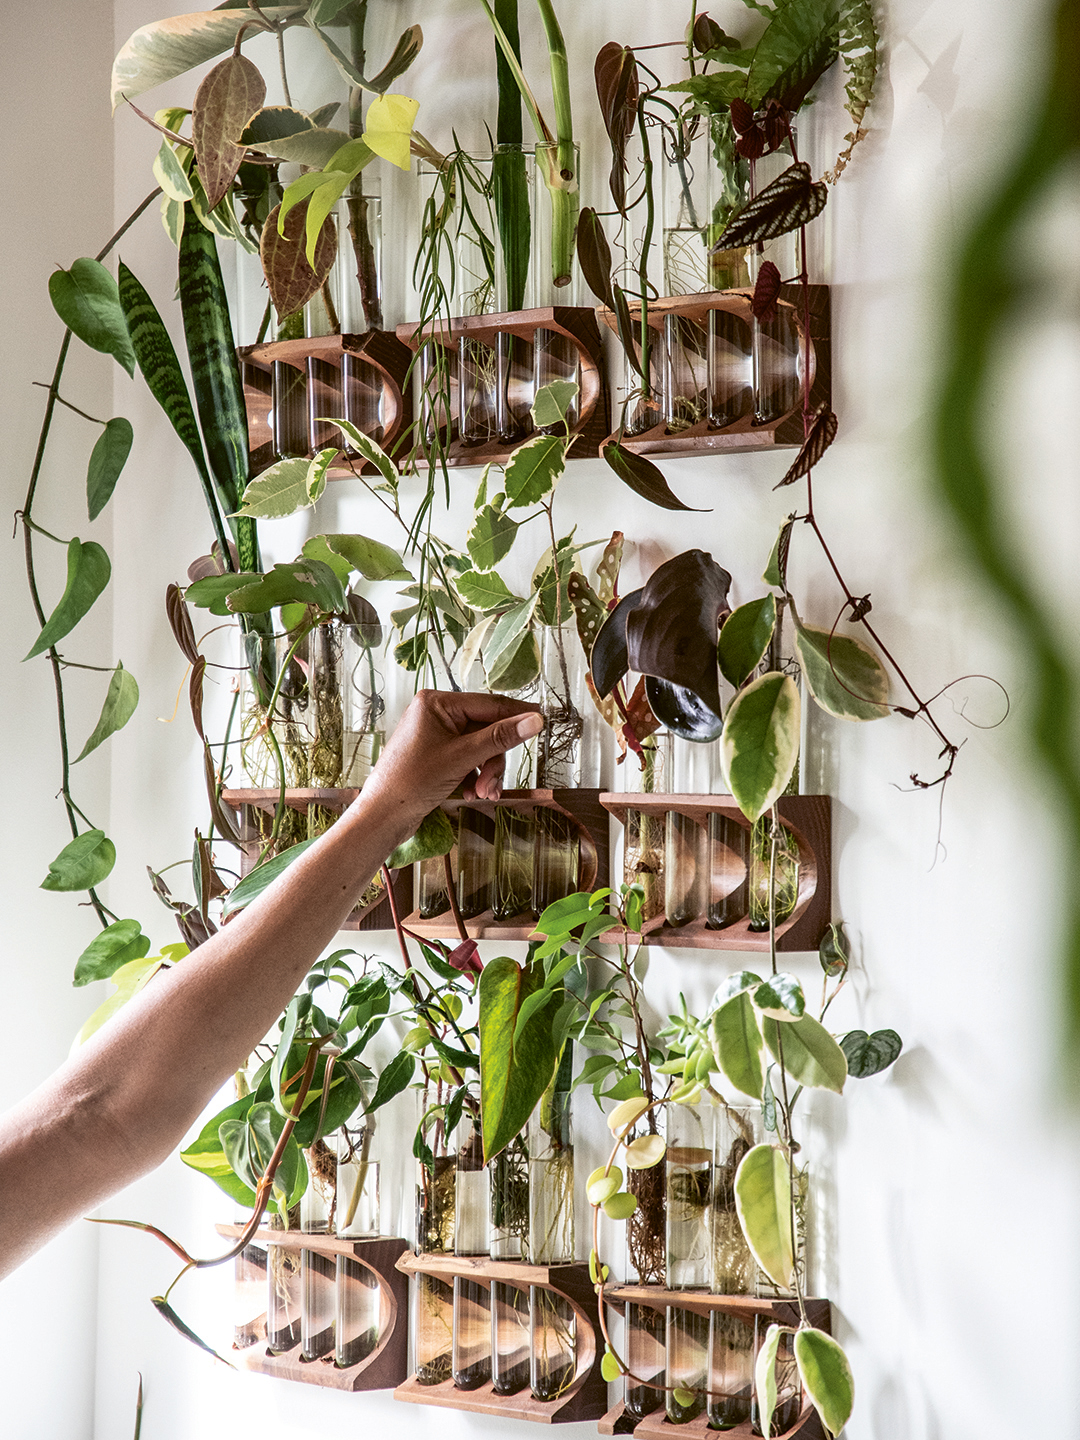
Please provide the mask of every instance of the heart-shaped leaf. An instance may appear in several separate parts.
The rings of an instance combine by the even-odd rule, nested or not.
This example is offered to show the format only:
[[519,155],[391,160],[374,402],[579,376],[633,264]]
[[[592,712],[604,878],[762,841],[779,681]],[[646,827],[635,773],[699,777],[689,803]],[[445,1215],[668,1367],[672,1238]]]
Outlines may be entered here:
[[80,761],[88,755],[106,739],[125,725],[131,717],[138,705],[139,691],[135,678],[119,663],[112,674],[102,710],[94,730],[73,763]]
[[133,430],[129,421],[122,417],[114,417],[108,421],[102,434],[94,445],[89,462],[87,476],[87,500],[88,516],[91,521],[97,518],[109,500],[129,455],[133,441]]
[[73,985],[79,987],[110,976],[121,966],[148,955],[151,944],[150,938],[142,933],[140,921],[132,919],[120,919],[102,930],[79,956],[74,972]]
[[67,892],[89,889],[98,885],[112,872],[116,856],[115,847],[101,829],[92,829],[84,832],[68,843],[49,865],[49,873],[39,887],[45,890]]
[[895,1030],[887,1029],[870,1033],[860,1030],[849,1032],[840,1042],[840,1046],[847,1060],[848,1074],[854,1078],[864,1078],[882,1071],[894,1062],[901,1052],[903,1045],[902,1039]]
[[52,304],[65,325],[84,343],[102,353],[111,354],[133,377],[136,361],[128,329],[120,303],[117,282],[97,259],[81,258],[74,261],[70,270],[56,270],[50,276],[48,286]]
[[713,253],[726,249],[741,248],[785,234],[806,224],[820,213],[827,201],[827,188],[824,182],[813,182],[809,165],[804,161],[790,167],[735,213],[712,248]]
[[306,220],[308,201],[304,200],[294,206],[286,216],[282,234],[278,231],[279,205],[271,211],[264,225],[260,245],[260,255],[272,302],[281,320],[295,313],[315,295],[329,275],[337,254],[337,235],[335,227],[328,221],[321,226],[315,250],[315,266],[309,264],[305,254],[306,240]]
[[72,630],[91,608],[108,583],[111,573],[111,564],[105,550],[95,542],[83,542],[74,537],[67,546],[67,581],[64,593],[25,659],[33,658],[49,649]]

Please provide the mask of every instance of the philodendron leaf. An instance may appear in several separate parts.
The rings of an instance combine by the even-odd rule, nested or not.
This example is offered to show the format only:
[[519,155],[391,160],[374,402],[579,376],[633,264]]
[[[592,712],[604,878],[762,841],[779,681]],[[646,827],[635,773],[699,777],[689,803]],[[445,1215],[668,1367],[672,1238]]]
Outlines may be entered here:
[[120,663],[112,674],[104,704],[97,725],[73,763],[80,761],[111,735],[125,726],[137,707],[139,696],[138,686],[133,676]]
[[718,659],[721,672],[730,683],[737,688],[751,675],[763,659],[774,631],[776,622],[776,603],[774,595],[770,594],[762,598],[740,606],[727,618],[721,630],[718,645]]
[[867,721],[883,718],[889,714],[888,698],[889,690],[888,676],[881,662],[871,649],[855,637],[808,626],[801,622],[793,606],[792,613],[795,626],[795,649],[812,696],[820,707],[840,719]]
[[562,998],[561,986],[552,992],[549,1002],[540,1004],[517,1034],[519,1016],[526,999],[544,994],[544,977],[542,965],[520,965],[506,956],[488,962],[479,980],[479,1014],[482,1129],[485,1161],[490,1161],[520,1132],[551,1081],[557,1059],[550,1022],[553,1008]]
[[347,560],[353,569],[369,581],[395,580],[410,581],[414,578],[405,566],[399,553],[390,546],[358,534],[329,534],[323,537],[329,549]]
[[564,441],[558,436],[539,435],[516,447],[505,466],[504,477],[508,506],[517,507],[535,504],[549,494],[565,468]]
[[848,1073],[846,1056],[831,1034],[814,1018],[804,1014],[800,1019],[780,1027],[775,1020],[763,1018],[762,1028],[766,1044],[772,1054],[800,1084],[841,1093]]
[[901,1052],[903,1044],[901,1037],[894,1030],[886,1029],[870,1033],[860,1030],[850,1032],[840,1040],[840,1046],[847,1060],[848,1074],[854,1078],[864,1078],[882,1071],[894,1062]]
[[92,829],[84,832],[68,843],[50,864],[48,875],[39,888],[51,891],[68,892],[89,889],[99,884],[109,875],[115,863],[116,854],[114,845],[101,829]]
[[532,404],[530,408],[536,427],[542,429],[561,424],[565,419],[567,411],[578,391],[576,382],[555,380],[537,390]]
[[755,1361],[754,1374],[754,1385],[758,1406],[758,1416],[764,1440],[770,1440],[772,1433],[771,1424],[777,1397],[776,1362],[780,1341],[786,1329],[773,1323],[768,1329],[765,1340]]
[[94,541],[82,542],[75,537],[69,543],[67,549],[67,581],[64,593],[25,659],[33,658],[49,649],[72,630],[91,608],[107,585],[111,574],[111,564],[105,550]]
[[250,119],[261,106],[266,94],[265,82],[258,68],[242,54],[234,53],[212,68],[201,81],[195,95],[192,113],[192,134],[198,171],[211,210],[228,192],[244,158],[244,149],[238,142]]
[[224,920],[243,909],[260,895],[290,865],[314,843],[314,839],[308,839],[297,844],[255,868],[234,887],[224,901],[222,915]]
[[87,500],[88,516],[91,521],[97,518],[109,500],[129,455],[133,440],[133,431],[130,422],[122,417],[114,417],[107,422],[91,453],[87,475]]
[[817,1328],[807,1327],[796,1332],[793,1344],[794,1354],[804,1388],[830,1435],[837,1436],[850,1417],[854,1404],[854,1381],[848,1360],[841,1346],[830,1336]]
[[717,1063],[724,1074],[737,1089],[755,1099],[760,1098],[764,1083],[764,1075],[761,1058],[763,1045],[761,1033],[749,992],[745,990],[726,1001],[714,1012],[711,1022],[712,1043]]
[[78,338],[97,351],[112,355],[133,378],[135,367],[135,355],[119,298],[117,282],[97,259],[82,258],[74,261],[70,269],[53,271],[48,283],[50,298],[59,316]]
[[799,754],[801,702],[798,690],[791,677],[776,672],[770,672],[753,681],[737,696],[728,709],[721,740],[721,758],[725,776],[732,794],[748,819],[755,822],[786,789]]
[[407,1051],[401,1051],[387,1065],[380,1074],[375,1093],[367,1108],[367,1113],[374,1111],[405,1089],[411,1080],[415,1069],[415,1056]]
[[660,508],[675,511],[691,511],[702,514],[698,507],[691,507],[680,500],[671,490],[663,474],[657,466],[646,457],[613,441],[602,447],[601,455],[612,470],[633,492]]
[[762,578],[768,584],[786,591],[786,575],[791,534],[795,519],[793,515],[787,517],[782,524]]
[[455,831],[447,815],[440,807],[436,807],[425,818],[414,835],[394,850],[387,859],[386,864],[390,869],[403,867],[414,863],[448,854],[456,841]]
[[753,1004],[764,1016],[787,1023],[800,1019],[805,1014],[805,997],[800,983],[794,975],[782,972],[773,975],[753,992]]
[[787,1158],[782,1148],[760,1144],[752,1148],[744,1157],[737,1170],[734,1185],[737,1215],[746,1240],[761,1267],[778,1286],[785,1288],[790,1285],[794,1268],[794,1250],[791,1220],[790,1172]]
[[80,956],[75,966],[73,985],[79,987],[110,976],[123,965],[135,960],[141,960],[150,951],[151,941],[142,931],[140,922],[133,919],[121,919],[106,927],[93,939]]

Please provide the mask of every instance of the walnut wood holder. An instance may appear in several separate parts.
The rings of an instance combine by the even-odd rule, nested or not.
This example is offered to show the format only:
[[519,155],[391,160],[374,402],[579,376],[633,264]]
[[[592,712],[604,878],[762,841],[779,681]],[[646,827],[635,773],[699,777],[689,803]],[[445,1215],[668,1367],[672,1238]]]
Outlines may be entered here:
[[[506,790],[498,801],[467,801],[453,796],[441,806],[454,824],[462,807],[493,817],[497,809],[508,808],[529,814],[540,809],[553,810],[570,820],[578,832],[580,847],[578,890],[589,890],[608,884],[609,838],[608,814],[602,804],[599,789],[533,789],[529,790]],[[469,937],[479,939],[528,940],[535,931],[535,917],[529,912],[498,921],[490,909],[462,922]],[[432,919],[422,919],[415,910],[402,921],[408,931],[425,938],[458,938],[458,932],[452,909]]]
[[[272,363],[283,362],[305,372],[308,357],[329,363],[340,370],[346,353],[359,357],[381,375],[385,418],[380,446],[390,452],[412,424],[406,397],[412,354],[393,331],[369,331],[359,335],[346,334],[281,341],[242,347],[237,351],[240,361],[258,371],[258,376],[249,373],[243,389],[248,420],[251,475],[256,475],[275,462],[271,433],[265,417],[270,390]],[[359,472],[366,464],[358,458],[351,464],[341,452],[328,471],[328,478],[345,478]],[[373,467],[367,466],[368,473],[374,473]]]
[[[277,807],[280,792],[276,788],[224,789],[221,795],[222,802],[237,812],[241,837],[241,876],[247,875],[256,864],[263,842],[254,827],[244,823],[244,807],[250,806],[273,817]],[[335,812],[339,816],[360,794],[359,788],[298,788],[285,790],[285,806],[303,813],[313,804]],[[393,914],[384,890],[379,898],[369,905],[357,906],[341,927],[345,930],[384,930],[393,928]],[[407,866],[393,872],[394,896],[399,915],[404,914],[412,908],[412,866]]]
[[[254,1372],[350,1392],[392,1388],[400,1384],[408,1372],[408,1281],[395,1265],[407,1246],[407,1241],[394,1237],[355,1239],[296,1231],[258,1229],[252,1243],[298,1250],[305,1249],[329,1257],[346,1256],[373,1272],[379,1283],[381,1312],[379,1344],[370,1356],[352,1366],[339,1368],[331,1354],[314,1361],[303,1361],[299,1344],[285,1352],[273,1353],[265,1346],[265,1327],[256,1343],[235,1351],[240,1366]],[[242,1234],[243,1226],[220,1224],[215,1227],[220,1235],[236,1239]]]
[[[673,1291],[650,1285],[605,1286],[604,1301],[622,1314],[628,1302],[660,1310],[672,1306],[702,1314],[718,1311],[743,1318],[750,1324],[759,1315],[779,1324],[797,1327],[801,1319],[796,1300],[772,1300],[746,1296],[725,1296],[696,1291]],[[634,1435],[636,1440],[676,1440],[683,1435],[707,1440],[719,1433],[709,1427],[707,1411],[684,1424],[671,1424],[662,1405],[637,1423],[624,1414],[624,1402],[620,1401],[598,1421],[598,1432],[604,1435]],[[774,1436],[774,1440],[828,1440],[816,1411],[807,1398],[803,1408],[794,1425],[781,1434]],[[828,1299],[812,1298],[804,1301],[808,1322],[815,1327],[831,1334],[831,1307]],[[755,1434],[748,1420],[722,1432],[734,1440],[748,1440]]]
[[[779,815],[797,842],[800,858],[799,897],[792,915],[776,928],[778,951],[815,951],[831,919],[831,800],[830,796],[782,796],[777,803]],[[722,929],[709,929],[704,915],[678,928],[667,923],[666,916],[647,921],[642,934],[631,936],[633,942],[666,946],[749,951],[769,951],[769,932],[751,932],[747,916]],[[673,810],[705,826],[711,813],[721,813],[748,830],[752,829],[731,795],[711,795],[603,793],[598,802],[624,824],[629,808],[659,816]],[[600,938],[613,943],[624,938],[624,931],[610,931]]]
[[[632,436],[609,435],[608,440],[618,440],[624,448],[643,454],[661,454],[672,458],[682,454],[735,453],[800,446],[804,438],[801,395],[797,405],[778,420],[758,425],[750,413],[723,429],[712,429],[707,419],[675,432],[663,422]],[[750,323],[752,288],[662,298],[648,305],[648,327],[662,334],[665,316],[672,314],[706,325],[710,310],[731,311]],[[814,374],[810,395],[811,409],[831,400],[830,293],[828,285],[809,285],[810,336],[814,353]],[[792,309],[801,341],[805,333],[802,287],[791,284],[780,287],[779,304]],[[605,325],[617,335],[617,324],[614,312],[601,305],[596,312]],[[631,319],[640,323],[641,303],[630,304]]]
[[604,1347],[600,1339],[597,1297],[585,1264],[541,1265],[438,1253],[415,1254],[409,1251],[397,1260],[398,1269],[408,1275],[427,1274],[451,1283],[459,1275],[489,1288],[492,1282],[506,1282],[524,1290],[535,1285],[551,1291],[568,1301],[577,1315],[577,1366],[574,1381],[557,1401],[535,1400],[527,1389],[510,1397],[495,1394],[490,1382],[470,1392],[455,1388],[452,1378],[435,1385],[421,1385],[412,1375],[394,1391],[394,1399],[544,1424],[599,1420],[605,1413],[608,1390],[599,1369]]
[[[542,328],[568,339],[578,352],[580,367],[579,419],[572,432],[575,437],[568,458],[595,457],[610,427],[610,410],[606,384],[602,343],[595,312],[591,307],[550,306],[523,311],[455,318],[437,322],[422,331],[414,321],[397,326],[397,338],[416,353],[429,336],[452,350],[463,337],[494,347],[498,334],[511,334],[532,343],[535,331]],[[453,467],[504,463],[516,447],[531,434],[510,442],[499,440],[469,445],[458,439],[456,415],[452,421],[447,463]],[[425,463],[417,453],[416,464]]]

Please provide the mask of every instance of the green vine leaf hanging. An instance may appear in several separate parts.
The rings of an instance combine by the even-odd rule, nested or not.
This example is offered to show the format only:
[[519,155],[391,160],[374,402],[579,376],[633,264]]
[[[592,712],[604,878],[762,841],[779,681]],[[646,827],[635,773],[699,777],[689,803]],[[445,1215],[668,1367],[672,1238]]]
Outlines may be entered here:
[[112,355],[133,378],[135,367],[135,356],[119,297],[117,282],[98,260],[82,257],[73,262],[70,270],[56,270],[50,275],[48,284],[50,299],[61,320],[84,343],[96,351]]
[[73,629],[92,607],[107,585],[111,574],[111,564],[105,551],[96,541],[83,542],[74,537],[67,546],[67,580],[64,593],[30,650],[24,658],[28,660],[50,649]]

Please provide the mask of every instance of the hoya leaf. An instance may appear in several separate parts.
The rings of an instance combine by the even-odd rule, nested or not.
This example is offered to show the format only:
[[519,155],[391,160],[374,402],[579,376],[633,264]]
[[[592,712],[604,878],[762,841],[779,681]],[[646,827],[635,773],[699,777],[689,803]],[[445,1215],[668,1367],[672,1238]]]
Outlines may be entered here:
[[803,624],[792,607],[795,626],[795,646],[811,695],[820,707],[838,718],[856,721],[871,721],[888,715],[889,680],[884,666],[869,646],[853,636],[828,631]]
[[848,1074],[854,1078],[865,1078],[884,1070],[895,1061],[901,1052],[903,1045],[902,1039],[895,1030],[887,1029],[870,1033],[860,1030],[850,1032],[840,1040],[840,1046],[847,1060]]
[[67,581],[64,593],[25,659],[30,659],[49,649],[72,630],[91,608],[107,585],[111,574],[111,564],[105,550],[94,541],[82,542],[77,538],[72,538],[67,547]]
[[68,843],[50,864],[48,875],[39,888],[50,891],[69,892],[92,888],[101,883],[112,872],[116,856],[115,847],[101,829],[89,829]]
[[774,595],[770,594],[762,598],[740,606],[727,618],[721,630],[718,645],[718,657],[721,673],[737,689],[756,669],[764,657],[776,625],[776,603]]
[[142,931],[140,922],[133,919],[122,919],[114,922],[100,932],[83,951],[76,963],[72,985],[79,987],[113,975],[116,970],[134,960],[140,960],[148,954],[152,942]]
[[721,757],[725,776],[732,794],[748,819],[757,820],[785,790],[798,759],[800,732],[800,695],[792,679],[777,672],[770,672],[749,683],[729,707],[721,739]]
[[133,676],[119,663],[112,674],[103,707],[96,726],[73,763],[77,763],[89,754],[111,735],[125,726],[137,707],[139,696],[138,685]]
[[87,475],[87,502],[88,516],[91,521],[97,518],[108,502],[129,455],[133,441],[133,430],[129,421],[122,417],[114,417],[107,422],[91,453]]
[[260,255],[272,302],[280,318],[294,314],[314,296],[328,277],[337,253],[337,233],[332,223],[323,222],[314,252],[314,268],[308,261],[306,254],[306,218],[309,200],[304,200],[289,211],[280,233],[278,224],[280,205],[271,211],[264,225],[260,245]]
[[827,1333],[812,1327],[803,1327],[796,1332],[793,1343],[794,1354],[803,1385],[828,1432],[834,1436],[838,1435],[849,1419],[854,1406],[854,1381],[848,1360],[841,1346]]
[[49,293],[53,306],[64,323],[81,340],[96,351],[112,355],[133,378],[135,367],[135,355],[121,305],[116,280],[98,260],[84,257],[74,261],[70,270],[55,270],[49,278]]
[[762,1028],[766,1044],[772,1054],[800,1084],[841,1093],[848,1074],[847,1060],[844,1052],[830,1033],[810,1015],[804,1014],[799,1020],[781,1026],[774,1020],[763,1017]]
[[772,1418],[776,1407],[777,1391],[776,1364],[779,1345],[785,1330],[776,1324],[771,1324],[754,1364],[754,1386],[757,1399],[759,1421],[763,1436],[768,1440],[772,1433]]
[[801,1018],[805,1012],[805,997],[800,983],[796,976],[783,972],[771,976],[753,991],[752,999],[755,1007],[766,1017],[788,1023]]
[[789,515],[782,524],[762,578],[768,584],[786,591],[786,574],[791,534],[795,518]]
[[791,1220],[790,1175],[788,1160],[782,1148],[762,1144],[749,1150],[739,1165],[734,1182],[736,1209],[743,1233],[756,1259],[768,1276],[780,1287],[787,1288],[791,1282],[795,1260]]
[[727,1000],[713,1014],[711,1022],[711,1038],[717,1064],[724,1074],[738,1090],[756,1099],[761,1097],[764,1080],[761,1056],[763,1045],[761,1033],[749,992],[744,991]]
[[385,863],[392,869],[448,854],[457,840],[455,831],[447,815],[439,806],[425,817],[415,834],[392,852]]

